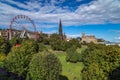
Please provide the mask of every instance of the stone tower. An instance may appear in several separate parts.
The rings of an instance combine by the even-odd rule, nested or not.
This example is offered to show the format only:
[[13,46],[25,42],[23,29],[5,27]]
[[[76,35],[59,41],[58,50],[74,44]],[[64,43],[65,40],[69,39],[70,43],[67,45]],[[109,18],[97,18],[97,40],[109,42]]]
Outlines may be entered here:
[[59,35],[62,40],[63,40],[63,36],[62,29],[62,23],[60,18],[59,27]]
[[83,37],[85,37],[85,33],[83,31],[82,36]]

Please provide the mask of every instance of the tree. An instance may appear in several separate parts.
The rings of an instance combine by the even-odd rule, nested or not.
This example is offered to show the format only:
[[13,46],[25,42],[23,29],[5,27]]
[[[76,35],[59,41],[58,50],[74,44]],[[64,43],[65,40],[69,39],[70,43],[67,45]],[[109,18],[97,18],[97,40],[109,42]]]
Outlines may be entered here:
[[53,33],[50,37],[50,44],[53,50],[62,50],[62,43],[61,45],[62,41],[59,36],[59,35],[54,33],[54,35]]
[[78,52],[77,54],[76,48],[77,47],[73,46],[67,50],[66,53],[66,61],[76,63],[77,62],[79,57],[78,56]]
[[50,45],[50,39],[48,38],[44,38],[43,41],[44,44],[46,45]]
[[46,54],[44,53],[37,53],[39,54],[34,54],[31,61],[29,65],[29,72],[27,74],[27,80],[31,80],[29,79],[36,80],[44,80],[45,78],[45,73],[46,75],[45,68],[45,63],[44,59]]
[[84,66],[83,70],[82,71],[82,76],[83,80],[108,80],[109,78],[109,73],[111,73],[111,71],[112,71],[116,68],[120,66],[120,61],[119,63],[120,59],[120,56],[119,58],[120,54],[120,50],[118,46],[108,46],[97,44],[89,44],[87,49],[83,52],[82,53],[82,59]]
[[11,45],[11,46],[15,46],[16,44],[20,44],[22,41],[22,39],[14,37],[15,38],[13,38],[9,41]]
[[[45,80],[59,80],[59,76],[62,70],[62,66],[58,58],[53,54],[48,54],[45,58],[45,72],[46,70]],[[52,64],[52,65],[51,66],[51,64]]]
[[11,48],[11,47],[8,41],[4,39],[1,37],[0,38],[0,53],[8,54]]
[[18,74],[20,76],[26,77],[27,72],[28,70],[28,66],[31,60],[32,55],[36,53],[36,48],[33,43],[32,41],[26,41],[24,42],[19,46],[18,47],[14,46],[11,51],[8,55],[4,62],[4,66],[8,71]]
[[37,80],[59,80],[59,76],[61,72],[62,68],[62,66],[59,60],[54,54],[50,54],[46,53],[42,52],[44,53],[39,53],[34,55],[31,61],[29,66],[29,70],[27,79],[30,80],[28,79]]
[[50,44],[53,50],[66,51],[66,43],[63,39],[62,41],[58,34],[52,34],[50,38]]
[[71,39],[70,41],[66,42],[65,43],[66,50],[70,48],[71,46],[71,45],[76,47],[77,48],[81,48],[81,43],[80,45],[79,40],[75,39]]
[[97,63],[91,63],[90,65],[86,67],[86,66],[82,69],[81,74],[82,72],[82,80],[108,80],[108,78],[109,77],[105,76],[104,72]]
[[0,39],[0,45],[1,45],[5,42],[5,38],[4,40],[1,36]]
[[40,52],[45,51],[47,51],[47,49],[43,43],[38,43],[39,49],[38,51]]
[[4,42],[0,47],[0,52],[3,53],[8,54],[11,48],[9,43],[8,42]]
[[65,41],[59,40],[60,39],[57,40],[52,42],[51,45],[52,49],[54,50],[65,51],[66,49],[66,45]]

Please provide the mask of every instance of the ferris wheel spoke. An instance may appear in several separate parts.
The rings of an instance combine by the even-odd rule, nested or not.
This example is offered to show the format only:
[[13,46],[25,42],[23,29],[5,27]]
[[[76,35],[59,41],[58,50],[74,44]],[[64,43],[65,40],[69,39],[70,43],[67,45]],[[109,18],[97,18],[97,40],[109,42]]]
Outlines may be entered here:
[[[10,37],[11,35],[10,39],[15,35],[21,34],[22,34],[23,37],[23,32],[24,30],[24,34],[27,30],[27,36],[31,37],[30,36],[29,34],[28,36],[28,32],[31,32],[29,33],[33,32],[34,36],[36,32],[36,28],[35,25],[31,19],[27,16],[23,15],[19,15],[17,16],[16,16],[12,19],[10,27]],[[13,35],[14,32],[16,34]],[[32,36],[32,38],[36,38],[34,37]],[[19,36],[20,36],[21,35],[19,35]]]

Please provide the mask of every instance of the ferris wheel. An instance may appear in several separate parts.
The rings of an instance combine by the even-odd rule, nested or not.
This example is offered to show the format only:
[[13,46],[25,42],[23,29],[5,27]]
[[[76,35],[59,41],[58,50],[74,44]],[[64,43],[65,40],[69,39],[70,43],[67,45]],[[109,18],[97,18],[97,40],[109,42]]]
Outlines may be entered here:
[[36,27],[32,19],[27,16],[23,15],[18,15],[14,17],[13,17],[10,23],[9,35],[9,39],[10,41],[13,37],[17,36],[15,37],[25,38],[26,37],[36,39],[37,36],[36,31]]

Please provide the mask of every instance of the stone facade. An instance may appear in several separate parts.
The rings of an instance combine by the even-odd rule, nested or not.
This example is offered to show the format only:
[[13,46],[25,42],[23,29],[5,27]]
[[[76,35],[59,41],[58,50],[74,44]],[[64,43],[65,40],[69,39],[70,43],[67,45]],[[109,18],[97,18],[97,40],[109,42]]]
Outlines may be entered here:
[[10,37],[10,32],[9,34],[10,30],[8,29],[4,29],[6,30],[0,30],[0,37],[1,37],[7,40],[10,40],[14,37],[22,38],[26,38],[27,37],[31,39],[35,38],[35,33],[33,32],[22,30],[17,30],[13,29]]
[[7,30],[0,30],[0,36],[7,40],[9,39],[9,30],[5,29]]
[[81,42],[81,43],[86,42],[87,43],[94,42],[92,43],[97,43],[97,40],[94,35],[88,35],[90,36],[86,35],[84,34],[86,33],[82,33]]

